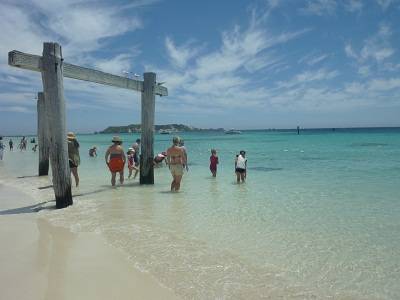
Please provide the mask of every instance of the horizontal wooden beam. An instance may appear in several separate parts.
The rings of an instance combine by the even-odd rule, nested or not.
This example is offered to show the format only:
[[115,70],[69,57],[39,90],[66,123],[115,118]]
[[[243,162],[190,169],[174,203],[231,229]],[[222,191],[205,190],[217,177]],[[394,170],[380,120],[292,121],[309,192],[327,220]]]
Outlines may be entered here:
[[[69,78],[91,82],[127,89],[143,92],[143,81],[128,78],[111,74],[96,70],[70,64],[63,62],[63,76]],[[37,55],[28,54],[14,50],[8,53],[8,65],[24,69],[40,72],[42,71],[41,64],[41,57]],[[167,96],[168,92],[167,88],[157,84],[155,86],[155,95]]]

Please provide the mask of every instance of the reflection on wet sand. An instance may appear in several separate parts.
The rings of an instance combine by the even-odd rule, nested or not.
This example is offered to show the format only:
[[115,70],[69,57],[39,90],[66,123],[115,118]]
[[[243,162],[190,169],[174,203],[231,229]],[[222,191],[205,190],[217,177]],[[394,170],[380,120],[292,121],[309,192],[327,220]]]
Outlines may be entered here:
[[59,299],[59,300],[66,299],[65,284],[68,279],[65,275],[66,273],[67,263],[70,250],[74,245],[75,235],[65,228],[52,226],[45,219],[38,218],[37,225],[39,232],[37,259],[38,266],[41,271],[47,273],[48,282],[47,283],[47,287],[44,299],[48,300]]

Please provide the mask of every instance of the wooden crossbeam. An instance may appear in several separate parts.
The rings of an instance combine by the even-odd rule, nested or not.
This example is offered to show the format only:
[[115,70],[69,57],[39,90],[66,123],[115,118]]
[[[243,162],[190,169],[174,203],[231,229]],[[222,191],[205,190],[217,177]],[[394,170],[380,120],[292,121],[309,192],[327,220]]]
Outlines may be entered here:
[[[63,62],[63,76],[69,78],[91,82],[127,89],[143,92],[143,81],[128,78],[107,73],[100,71],[79,66]],[[42,71],[41,61],[41,57],[37,55],[28,54],[14,50],[8,53],[8,65],[24,69],[40,72]],[[156,84],[154,87],[154,91],[156,95],[164,96],[168,96],[168,90],[166,87]]]

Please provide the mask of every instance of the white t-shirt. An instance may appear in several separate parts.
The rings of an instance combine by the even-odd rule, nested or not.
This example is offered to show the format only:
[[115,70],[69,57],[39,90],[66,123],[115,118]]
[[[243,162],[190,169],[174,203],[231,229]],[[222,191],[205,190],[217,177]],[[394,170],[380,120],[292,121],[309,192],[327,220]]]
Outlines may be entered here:
[[247,159],[245,158],[241,155],[240,154],[237,158],[236,168],[246,169],[246,163]]

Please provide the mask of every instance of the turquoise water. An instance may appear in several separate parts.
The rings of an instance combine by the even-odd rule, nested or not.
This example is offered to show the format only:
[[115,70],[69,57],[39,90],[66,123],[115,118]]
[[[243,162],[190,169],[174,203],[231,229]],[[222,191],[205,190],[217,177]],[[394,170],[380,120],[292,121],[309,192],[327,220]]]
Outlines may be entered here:
[[[400,299],[400,289],[400,129],[363,130],[305,131],[300,135],[289,131],[246,131],[239,135],[225,135],[221,133],[181,133],[188,151],[190,171],[184,175],[181,192],[177,194],[169,193],[170,175],[166,167],[155,169],[155,186],[139,186],[137,181],[128,180],[123,188],[111,189],[103,156],[112,135],[79,135],[82,163],[80,167],[81,187],[73,190],[76,205],[65,210],[40,212],[43,216],[54,222],[78,231],[93,231],[104,235],[110,244],[125,251],[137,268],[147,271],[184,298],[205,299],[258,299],[262,298],[307,299]],[[5,160],[0,167],[19,175],[34,175],[37,168],[37,154],[16,152],[5,154]],[[246,184],[236,184],[234,169],[235,154],[246,149],[249,169]],[[220,161],[217,178],[212,178],[209,168],[210,148],[216,148]],[[169,147],[172,136],[156,135],[155,154]],[[87,151],[93,144],[99,148],[99,158],[88,158]],[[132,144],[138,135],[122,135],[125,148]],[[51,190],[42,190],[40,197],[51,199]]]

